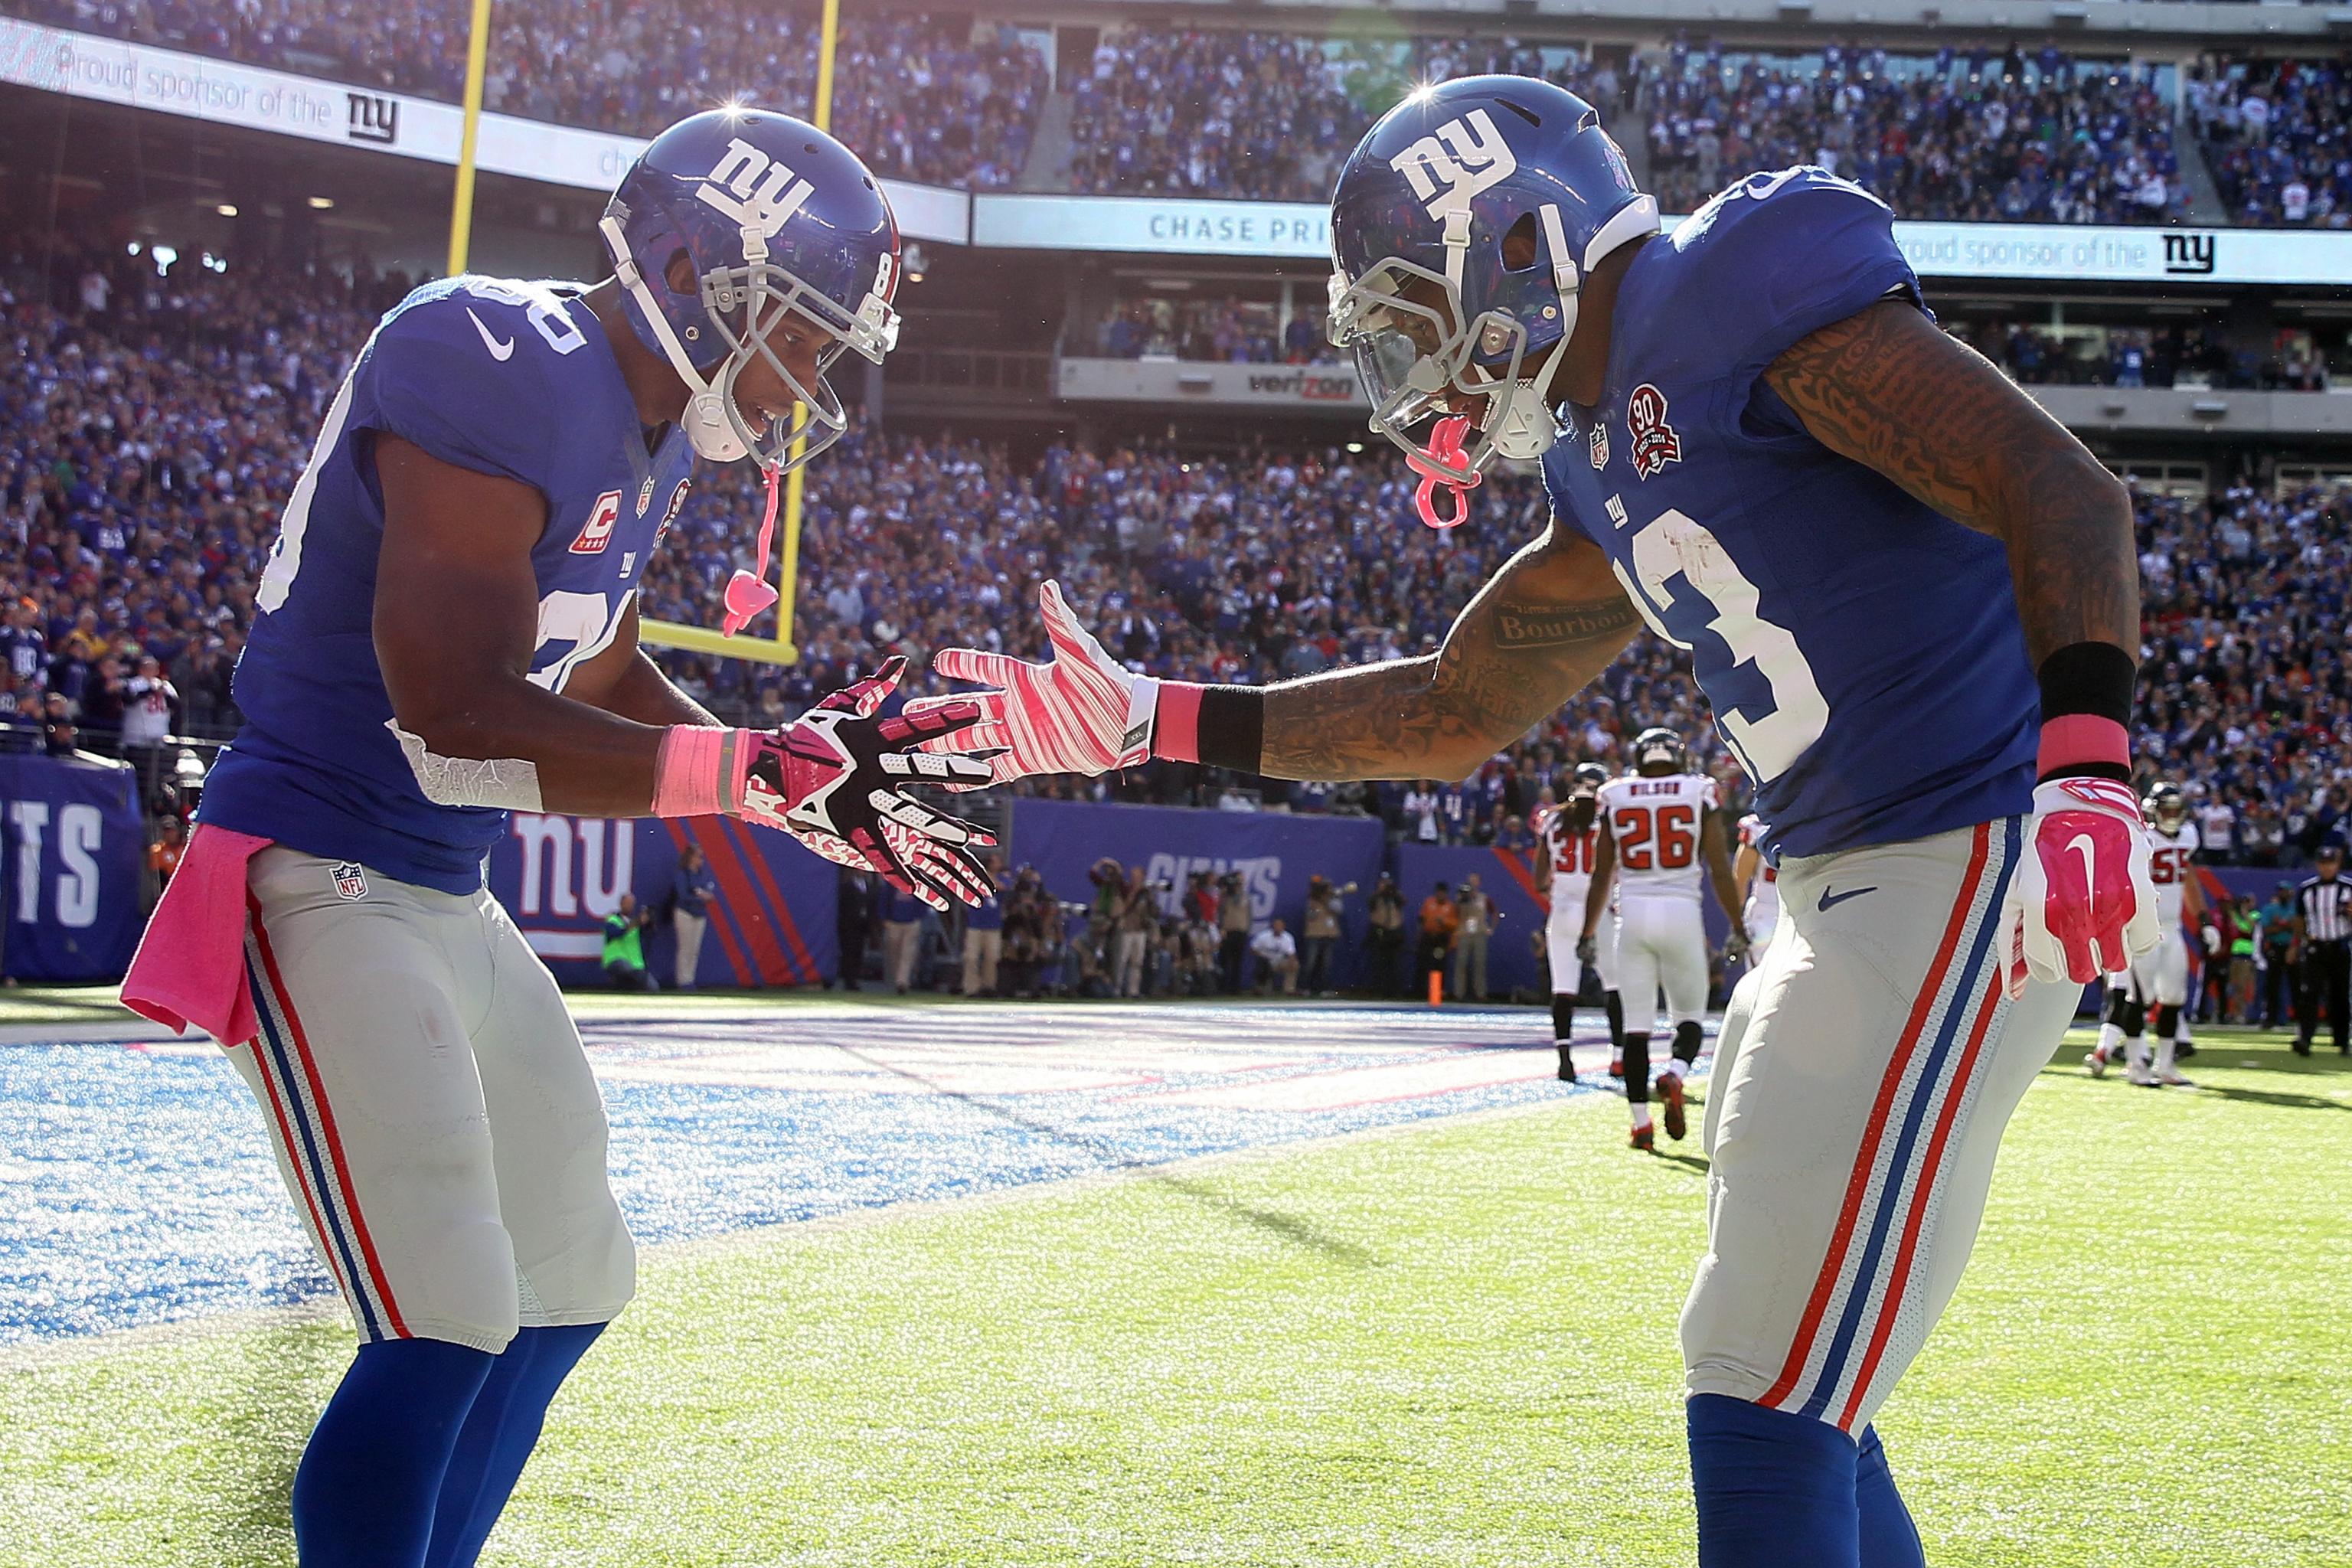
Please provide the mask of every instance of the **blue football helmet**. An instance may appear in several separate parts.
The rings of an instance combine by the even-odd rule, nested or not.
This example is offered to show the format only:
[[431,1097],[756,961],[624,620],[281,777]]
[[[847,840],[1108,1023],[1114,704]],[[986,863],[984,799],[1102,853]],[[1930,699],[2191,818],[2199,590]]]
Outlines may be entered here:
[[[1661,228],[1656,200],[1636,189],[1621,149],[1600,126],[1597,110],[1576,95],[1537,79],[1491,74],[1418,89],[1375,123],[1340,169],[1332,202],[1331,343],[1353,354],[1374,405],[1370,426],[1404,449],[1416,470],[1465,487],[1497,456],[1527,461],[1543,456],[1559,434],[1544,388],[1574,327],[1581,282],[1609,253]],[[1436,441],[1414,438],[1413,427],[1483,398],[1475,445],[1465,449],[1456,433]],[[1517,269],[1507,264],[1505,240],[1516,231],[1534,259]]]
[[[618,275],[630,323],[646,348],[664,356],[689,388],[683,426],[698,455],[720,462],[749,457],[779,472],[806,462],[841,436],[847,424],[840,402],[821,372],[848,348],[878,365],[896,343],[898,319],[891,305],[899,275],[899,237],[894,216],[876,177],[852,152],[822,130],[788,115],[725,108],[688,117],[653,139],[623,178],[599,226]],[[735,378],[755,357],[765,360],[800,401],[789,427],[769,419],[756,431],[736,405]],[[814,386],[803,385],[765,344],[766,333],[793,311],[830,336]],[[675,287],[674,262],[682,254],[691,270],[688,288]]]

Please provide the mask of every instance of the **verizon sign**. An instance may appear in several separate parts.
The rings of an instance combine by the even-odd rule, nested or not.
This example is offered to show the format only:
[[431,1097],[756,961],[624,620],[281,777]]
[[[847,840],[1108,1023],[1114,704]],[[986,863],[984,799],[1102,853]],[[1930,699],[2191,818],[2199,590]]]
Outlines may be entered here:
[[1136,360],[1065,358],[1058,362],[1059,396],[1071,401],[1141,402],[1161,405],[1192,403],[1216,406],[1288,407],[1303,411],[1324,410],[1355,416],[1370,408],[1354,369],[1344,365],[1296,366],[1184,362],[1165,359]]

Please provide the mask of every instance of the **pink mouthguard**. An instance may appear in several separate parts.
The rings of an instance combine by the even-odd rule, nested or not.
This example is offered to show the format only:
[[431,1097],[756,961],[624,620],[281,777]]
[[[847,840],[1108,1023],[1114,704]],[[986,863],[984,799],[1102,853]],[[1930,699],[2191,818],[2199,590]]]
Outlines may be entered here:
[[724,590],[725,613],[722,619],[722,636],[731,637],[748,626],[751,621],[780,601],[777,588],[766,581],[782,477],[781,466],[769,468],[765,511],[757,540],[755,571],[736,570]]
[[[1466,482],[1456,480],[1438,469],[1434,464],[1462,465],[1468,459],[1462,439],[1472,424],[1469,415],[1455,415],[1440,419],[1432,431],[1426,455],[1407,452],[1408,467],[1423,477],[1415,495],[1415,506],[1423,523],[1434,530],[1449,530],[1465,521],[1468,514],[1467,492],[1483,482],[1483,475],[1474,473]],[[1441,517],[1435,506],[1436,492],[1442,486],[1452,499],[1451,517]]]

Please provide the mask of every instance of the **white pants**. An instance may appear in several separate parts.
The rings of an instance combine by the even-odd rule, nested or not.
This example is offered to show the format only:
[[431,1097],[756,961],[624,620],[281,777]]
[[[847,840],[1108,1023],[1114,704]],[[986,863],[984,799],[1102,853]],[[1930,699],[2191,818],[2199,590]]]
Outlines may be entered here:
[[1651,1033],[1662,985],[1669,1016],[1675,1025],[1701,1020],[1706,1013],[1708,982],[1705,923],[1696,898],[1650,897],[1622,894],[1617,921],[1616,967],[1627,1032]]
[[[1581,990],[1582,967],[1577,956],[1584,910],[1581,897],[1574,900],[1572,909],[1556,905],[1547,922],[1547,948],[1552,992],[1573,996]],[[1617,942],[1616,919],[1613,914],[1603,917],[1595,932],[1595,969],[1604,992],[1617,990]]]
[[2183,1006],[2189,996],[2189,957],[2186,938],[2177,923],[2166,930],[2157,946],[2133,958],[2129,970],[2129,986],[2137,1000],[2149,1006]]
[[673,920],[677,944],[675,975],[677,986],[681,990],[695,986],[699,957],[708,927],[708,916],[688,913],[681,909],[674,912]]
[[1147,952],[1151,933],[1147,930],[1116,931],[1113,940],[1113,993],[1125,997],[1139,997],[1144,974]]
[[614,1319],[634,1294],[635,1249],[605,1178],[606,1117],[578,1034],[553,979],[490,894],[450,895],[366,873],[361,897],[339,897],[330,862],[276,846],[252,860],[246,959],[263,1034],[228,1055],[261,1105],[285,1184],[366,1342],[419,1336],[499,1352],[520,1327],[595,1323]]
[[[1999,912],[2021,842],[2021,819],[2011,818],[1916,842],[1783,861],[1784,917],[1753,981],[1738,988],[1724,1018],[1703,1131],[1709,1160],[1708,1245],[1680,1321],[1687,1387],[1817,1417],[1857,1434],[1916,1354],[1956,1288],[1975,1239],[2004,1125],[2072,1019],[2081,987],[2032,984],[2019,1001],[2007,1000],[1992,947]],[[1822,892],[1840,895],[1825,912],[1815,904]]]

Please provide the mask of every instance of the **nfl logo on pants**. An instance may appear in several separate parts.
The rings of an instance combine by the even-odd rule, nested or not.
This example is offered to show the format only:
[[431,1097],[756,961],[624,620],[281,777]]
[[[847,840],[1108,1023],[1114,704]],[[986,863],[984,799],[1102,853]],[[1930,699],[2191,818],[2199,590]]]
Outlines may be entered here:
[[334,864],[331,868],[337,897],[346,900],[356,900],[365,897],[367,889],[362,867],[356,862],[344,861]]

